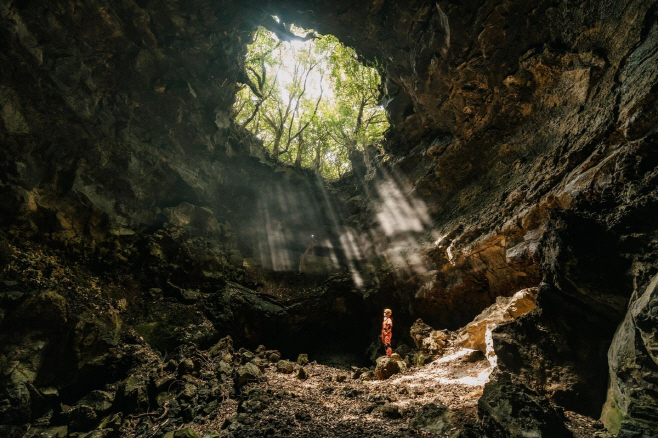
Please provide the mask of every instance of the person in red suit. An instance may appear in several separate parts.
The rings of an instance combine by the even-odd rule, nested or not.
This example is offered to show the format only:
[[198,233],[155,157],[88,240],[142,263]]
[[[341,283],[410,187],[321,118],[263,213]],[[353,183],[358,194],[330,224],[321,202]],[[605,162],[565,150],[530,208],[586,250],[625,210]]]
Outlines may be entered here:
[[392,328],[393,324],[391,316],[393,311],[390,309],[384,309],[384,316],[382,326],[382,330],[381,334],[383,343],[386,351],[386,354],[389,358],[392,354],[391,342],[392,336]]

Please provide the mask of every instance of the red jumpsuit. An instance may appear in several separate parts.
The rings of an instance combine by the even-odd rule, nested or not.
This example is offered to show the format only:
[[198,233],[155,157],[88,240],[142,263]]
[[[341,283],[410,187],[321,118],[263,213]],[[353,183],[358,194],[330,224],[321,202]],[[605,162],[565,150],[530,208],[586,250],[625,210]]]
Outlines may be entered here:
[[390,316],[384,316],[382,327],[382,341],[386,349],[386,355],[390,357],[392,353],[391,345],[392,333],[392,328],[393,324],[392,320]]

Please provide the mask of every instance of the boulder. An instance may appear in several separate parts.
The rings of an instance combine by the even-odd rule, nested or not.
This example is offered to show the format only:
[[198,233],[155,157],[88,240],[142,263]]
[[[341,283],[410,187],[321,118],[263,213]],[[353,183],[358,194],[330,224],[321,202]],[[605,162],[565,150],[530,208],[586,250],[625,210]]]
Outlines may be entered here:
[[251,390],[242,397],[237,409],[238,413],[247,413],[251,414],[263,411],[271,404],[272,400],[270,396],[267,393],[260,389],[256,388]]
[[293,364],[290,361],[286,360],[280,360],[277,364],[277,371],[281,373],[289,374],[293,372],[294,368]]
[[401,414],[398,406],[391,404],[386,403],[376,408],[373,412],[377,412],[386,418],[395,419],[401,418]]
[[182,400],[186,400],[188,401],[192,399],[196,396],[198,388],[194,385],[190,383],[185,383],[181,392],[180,393],[179,398]]
[[412,339],[413,339],[417,349],[421,349],[422,345],[422,340],[428,337],[433,330],[430,326],[424,323],[421,318],[418,318],[415,323],[411,326],[410,332]]
[[297,362],[300,365],[305,365],[309,363],[308,355],[303,353],[298,355]]
[[268,352],[267,355],[268,360],[273,363],[280,361],[281,357],[280,353],[278,351],[274,351],[272,352]]
[[258,357],[256,357],[250,362],[253,363],[261,369],[261,371],[264,371],[267,367],[269,364],[270,363],[266,360]]
[[416,346],[421,352],[427,356],[434,356],[442,353],[447,344],[448,336],[447,332],[435,330],[433,328],[426,324],[420,318],[411,326],[410,333],[412,338]]
[[366,371],[362,373],[359,377],[359,380],[364,381],[371,381],[376,379],[376,376],[375,371],[371,370],[366,370]]
[[139,376],[135,375],[131,375],[120,384],[114,404],[119,410],[126,412],[131,412],[139,408],[146,408],[149,404],[147,387],[147,383]]
[[390,378],[392,375],[406,371],[407,368],[405,362],[397,355],[393,355],[389,357],[384,356],[377,359],[377,365],[374,372],[377,379],[384,380]]
[[358,379],[365,373],[369,371],[369,369],[364,367],[360,368],[358,367],[352,366],[352,374],[351,378],[354,379]]
[[199,438],[199,436],[193,429],[189,428],[185,428],[175,431],[171,431],[165,434],[163,438]]
[[[497,359],[498,368],[513,375],[516,382],[521,383],[564,409],[594,418],[600,415],[605,402],[610,376],[608,355],[615,333],[628,310],[628,299],[633,291],[633,284],[628,274],[631,262],[619,253],[617,236],[592,218],[584,218],[571,212],[560,212],[549,222],[543,252],[542,270],[547,276],[538,286],[537,309],[513,320],[500,323],[491,331],[493,348]],[[636,294],[641,294],[649,279],[638,279]]]
[[109,411],[112,406],[114,399],[114,394],[106,391],[95,390],[91,392],[77,402],[77,405],[82,406],[88,406],[92,409],[99,415]]
[[228,363],[222,360],[218,364],[216,370],[217,375],[222,375],[227,376],[231,375],[233,371],[233,367]]
[[417,367],[420,367],[432,361],[432,356],[428,356],[428,355],[420,351],[415,354],[414,355],[412,359],[413,365]]
[[255,364],[251,363],[247,363],[239,367],[236,371],[235,382],[238,387],[242,386],[250,381],[254,381],[258,379],[262,376],[262,372]]
[[185,357],[178,365],[178,371],[179,375],[183,375],[190,374],[195,370],[195,365],[192,359],[186,358]]
[[487,353],[487,334],[500,323],[514,319],[529,312],[536,307],[537,288],[529,288],[518,291],[512,297],[498,297],[495,303],[482,312],[470,323],[460,330],[456,340],[456,344],[462,347],[481,351],[483,353]]
[[68,306],[66,299],[54,291],[46,291],[38,295],[31,297],[24,301],[16,313],[16,320],[21,320],[21,326],[53,330],[59,329],[67,322],[68,316],[67,314]]
[[208,350],[209,354],[213,357],[217,357],[222,356],[227,352],[233,351],[233,341],[230,336],[226,336],[218,341],[215,345]]
[[241,362],[244,363],[251,362],[256,356],[254,353],[248,350],[244,349],[240,349],[239,353],[240,353],[241,358]]
[[551,405],[546,397],[540,395],[521,384],[512,382],[509,376],[499,371],[492,373],[490,381],[485,386],[482,397],[478,400],[478,415],[485,433],[491,438],[524,438],[528,437],[549,438],[572,438],[573,434],[564,425],[564,418]]
[[452,415],[448,408],[442,404],[430,403],[431,404],[424,405],[417,413],[411,423],[411,428],[417,430],[435,435],[444,434],[454,427],[452,423]]
[[438,355],[442,353],[447,343],[447,339],[448,337],[446,332],[442,331],[433,330],[430,335],[422,340],[421,347],[421,351],[425,352],[431,355]]

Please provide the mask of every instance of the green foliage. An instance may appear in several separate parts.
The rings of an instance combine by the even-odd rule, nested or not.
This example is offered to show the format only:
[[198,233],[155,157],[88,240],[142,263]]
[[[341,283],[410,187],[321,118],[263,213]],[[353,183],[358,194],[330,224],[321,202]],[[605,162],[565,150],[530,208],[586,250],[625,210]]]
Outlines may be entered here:
[[255,32],[245,62],[244,85],[237,96],[234,108],[236,121],[260,138],[275,158],[299,166],[314,168],[323,176],[331,179],[340,177],[351,168],[350,156],[381,139],[388,126],[385,110],[377,105],[380,92],[381,80],[376,65],[364,66],[353,50],[344,46],[332,35],[317,36],[309,41],[281,42],[272,32],[259,27]]

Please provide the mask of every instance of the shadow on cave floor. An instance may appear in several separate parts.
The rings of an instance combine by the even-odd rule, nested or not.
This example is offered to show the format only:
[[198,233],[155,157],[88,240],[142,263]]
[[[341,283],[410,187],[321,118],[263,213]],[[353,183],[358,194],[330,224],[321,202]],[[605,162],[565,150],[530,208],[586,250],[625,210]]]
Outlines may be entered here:
[[309,359],[315,361],[319,364],[343,370],[349,370],[353,367],[367,367],[372,365],[363,355],[353,351],[344,351],[339,343],[329,346],[324,349],[321,349],[313,354],[309,355]]
[[310,333],[317,333],[317,337],[302,337],[287,340],[286,344],[279,346],[283,356],[294,360],[300,354],[306,354],[310,361],[314,361],[319,364],[344,370],[350,370],[354,367],[368,367],[374,365],[367,357],[370,339],[367,335],[368,331],[356,326],[351,326],[352,330],[337,330],[333,333],[329,333],[318,330]]

